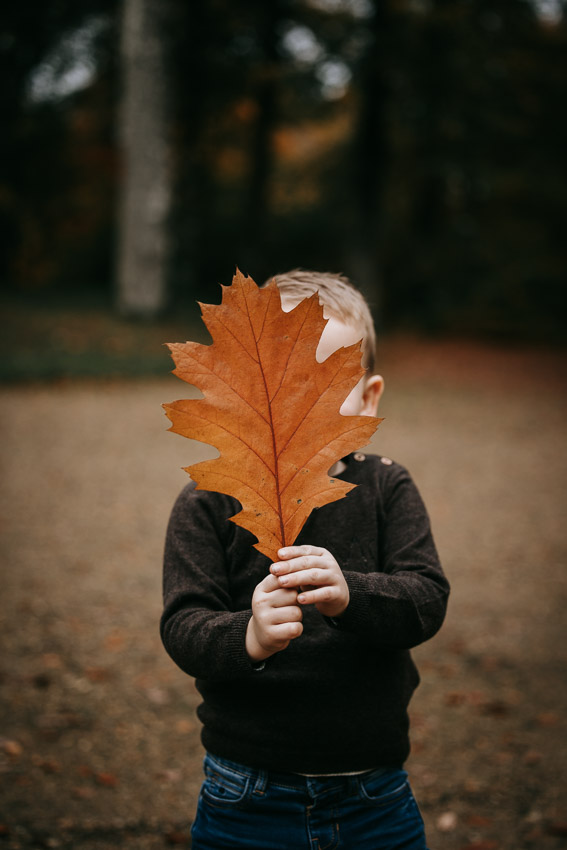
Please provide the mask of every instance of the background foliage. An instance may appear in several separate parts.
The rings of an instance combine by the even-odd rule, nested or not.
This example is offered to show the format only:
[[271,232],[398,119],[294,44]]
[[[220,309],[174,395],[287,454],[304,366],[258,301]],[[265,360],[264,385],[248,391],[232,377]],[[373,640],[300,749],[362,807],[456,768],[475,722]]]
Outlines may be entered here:
[[[218,282],[229,283],[236,264],[259,281],[275,272],[296,266],[341,270],[353,277],[368,294],[382,328],[404,327],[558,340],[565,332],[567,118],[563,106],[567,85],[567,21],[562,2],[517,0],[271,0],[164,0],[159,34],[166,44],[169,133],[174,192],[170,214],[169,305],[173,310],[194,299],[218,301]],[[120,7],[117,0],[63,0],[47,3],[12,4],[3,14],[0,38],[1,102],[4,130],[0,137],[0,270],[5,294],[45,300],[94,292],[110,300],[113,292],[117,200],[124,166],[117,149],[116,112],[120,89]]]

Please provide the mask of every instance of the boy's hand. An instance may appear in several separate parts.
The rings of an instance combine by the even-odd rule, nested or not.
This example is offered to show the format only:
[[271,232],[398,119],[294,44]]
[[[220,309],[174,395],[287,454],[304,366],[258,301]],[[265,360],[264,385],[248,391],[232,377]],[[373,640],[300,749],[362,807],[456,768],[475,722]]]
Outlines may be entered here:
[[275,576],[269,575],[257,585],[252,598],[252,608],[253,614],[248,624],[245,642],[247,653],[253,661],[261,661],[286,648],[291,640],[299,636],[303,630],[301,609],[297,604],[297,591],[283,588]]
[[349,589],[339,565],[331,553],[326,549],[307,545],[282,548],[277,552],[282,561],[273,564],[270,569],[282,588],[296,588],[300,590],[296,601],[301,605],[314,604],[321,614],[330,617],[338,617],[345,611],[350,599]]

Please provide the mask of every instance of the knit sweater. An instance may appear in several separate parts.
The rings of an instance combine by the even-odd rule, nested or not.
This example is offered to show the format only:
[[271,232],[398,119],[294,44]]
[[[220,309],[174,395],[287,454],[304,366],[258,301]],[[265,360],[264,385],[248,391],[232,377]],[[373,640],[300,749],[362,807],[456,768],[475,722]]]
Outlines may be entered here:
[[251,598],[256,585],[268,574],[270,561],[253,547],[254,535],[226,519],[240,510],[237,500],[221,494],[184,487],[173,509],[167,532],[164,562],[164,610],[161,621],[161,636],[168,653],[183,671],[194,677],[203,701],[198,710],[204,747],[214,754],[259,768],[302,773],[336,773],[403,764],[409,752],[407,704],[420,679],[408,650],[431,637],[442,626],[449,589],[439,562],[425,506],[407,470],[387,458],[358,454],[345,458],[346,470],[337,476],[357,485],[345,498],[313,511],[296,542],[328,548],[341,566],[351,595],[348,607],[336,622],[322,616],[313,605],[303,608],[304,632],[284,650],[270,657],[261,671],[256,668],[245,651],[245,633],[251,614]]

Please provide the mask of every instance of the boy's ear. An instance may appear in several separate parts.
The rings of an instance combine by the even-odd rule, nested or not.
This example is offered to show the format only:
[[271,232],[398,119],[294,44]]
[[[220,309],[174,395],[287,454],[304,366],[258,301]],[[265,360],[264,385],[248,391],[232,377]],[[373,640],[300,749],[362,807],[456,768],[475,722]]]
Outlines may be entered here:
[[362,403],[359,415],[376,416],[380,399],[384,389],[384,380],[382,376],[378,375],[371,375],[366,382],[362,398]]

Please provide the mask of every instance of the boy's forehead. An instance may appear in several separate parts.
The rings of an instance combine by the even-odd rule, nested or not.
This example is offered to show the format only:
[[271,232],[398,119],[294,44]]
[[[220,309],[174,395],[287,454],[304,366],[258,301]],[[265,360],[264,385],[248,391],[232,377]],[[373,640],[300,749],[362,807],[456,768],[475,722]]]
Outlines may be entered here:
[[331,315],[323,331],[316,353],[317,360],[321,362],[328,358],[333,352],[342,347],[345,347],[361,340],[363,335],[360,330],[340,320]]
[[[328,305],[324,304],[323,309],[324,318],[328,320],[321,337],[316,354],[317,359],[320,363],[325,360],[336,350],[362,340],[363,334],[359,328],[345,322],[331,314]],[[286,295],[281,295],[281,304],[283,312],[288,312],[298,305],[301,299],[286,297]]]

